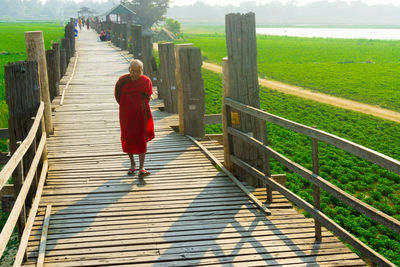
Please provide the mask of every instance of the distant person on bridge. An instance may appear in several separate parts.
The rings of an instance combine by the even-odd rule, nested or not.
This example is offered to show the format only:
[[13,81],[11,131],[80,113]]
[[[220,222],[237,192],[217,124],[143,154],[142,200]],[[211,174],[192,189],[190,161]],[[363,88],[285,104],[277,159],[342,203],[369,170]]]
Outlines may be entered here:
[[[124,75],[119,78],[115,86],[115,98],[119,105],[119,114],[121,133],[121,142],[123,151],[129,155],[130,162],[131,166],[127,173],[131,175],[139,170],[139,177],[147,176],[151,173],[144,169],[145,154],[147,151],[147,142],[154,138],[154,125],[149,103],[152,93],[152,85],[151,80],[147,76],[143,75],[143,63],[139,60],[133,59],[129,68],[129,74]],[[139,154],[139,169],[136,169],[136,164],[134,158],[134,154]]]
[[90,24],[89,19],[86,19],[87,30],[88,29],[89,31]]
[[79,23],[79,29],[82,30],[82,20],[79,16],[78,25]]

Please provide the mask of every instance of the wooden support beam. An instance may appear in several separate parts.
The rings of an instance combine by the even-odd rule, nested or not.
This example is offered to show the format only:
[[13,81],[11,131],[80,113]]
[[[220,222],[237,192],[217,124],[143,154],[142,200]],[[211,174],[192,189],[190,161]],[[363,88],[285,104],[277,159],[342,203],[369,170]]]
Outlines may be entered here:
[[199,138],[203,138],[205,134],[204,113],[205,115],[205,96],[204,83],[201,72],[202,60],[200,48],[188,47],[184,47],[179,50],[179,68],[181,83],[181,88],[182,101],[178,103],[179,108],[182,112],[179,113],[180,121],[184,124],[180,125],[180,129],[184,134]]
[[177,88],[177,94],[178,100],[177,104],[179,117],[179,132],[183,134],[183,123],[184,125],[183,118],[184,118],[183,111],[184,113],[183,106],[183,96],[182,91],[183,93],[182,82],[181,72],[180,69],[181,69],[180,64],[179,51],[184,48],[187,47],[193,47],[193,44],[179,44],[175,46],[175,58],[176,64],[175,73]]
[[70,47],[70,43],[68,39],[66,38],[62,38],[61,41],[62,47],[65,51],[66,67],[66,69],[70,61],[71,56],[72,58]]
[[153,83],[153,77],[154,79],[152,64],[153,53],[153,49],[152,36],[150,35],[143,35],[142,38],[142,55],[143,69],[143,73],[149,77],[152,81]]
[[119,48],[120,46],[121,50],[127,50],[127,42],[128,40],[127,35],[128,37],[127,28],[127,24],[125,23],[121,24],[120,25],[120,43]]
[[[227,66],[229,70],[229,97],[239,102],[258,108],[260,107],[258,76],[257,65],[257,49],[255,25],[255,13],[242,14],[236,13],[226,15],[225,21],[226,25],[226,38],[227,52],[229,63]],[[245,114],[232,110],[234,117],[238,117],[237,123],[232,126],[255,137],[260,140],[261,135],[259,131],[260,124],[257,120]],[[257,152],[254,148],[246,146],[240,141],[233,142],[235,155],[247,162],[249,162],[254,166],[259,166],[264,163],[259,161],[259,156]],[[259,180],[252,177],[240,169],[236,169],[235,173],[238,177],[247,181],[250,185],[259,186]]]
[[164,99],[165,111],[172,113],[178,113],[178,93],[175,74],[176,64],[175,58],[174,43],[159,43],[158,45],[159,59],[160,57],[159,75],[160,79],[158,85],[161,94],[161,98]]
[[60,79],[65,75],[67,68],[66,55],[66,51],[63,47],[61,50],[60,48]]
[[[25,32],[25,36],[27,53],[28,60],[34,61],[38,61],[38,67],[40,78],[39,80],[40,84],[40,96],[44,104],[45,108],[44,112],[45,116],[45,123],[46,131],[47,135],[53,134],[54,130],[53,131],[52,116],[50,97],[48,77],[47,72],[47,66],[44,46],[43,33],[40,31],[34,31],[32,32]],[[38,104],[36,108],[37,110]]]
[[60,67],[60,47],[59,43],[52,43],[52,47],[55,52],[55,56],[56,62],[55,61],[56,67],[56,73],[57,71],[56,75],[55,73],[57,81],[59,82],[61,78]]
[[142,59],[142,26],[140,25],[131,25],[132,43],[133,49],[132,47],[132,52],[135,59],[143,60]]
[[49,85],[50,101],[52,101],[55,97],[59,95],[59,84],[57,68],[58,68],[57,63],[56,55],[56,51],[54,50],[47,50],[46,52],[47,70]]

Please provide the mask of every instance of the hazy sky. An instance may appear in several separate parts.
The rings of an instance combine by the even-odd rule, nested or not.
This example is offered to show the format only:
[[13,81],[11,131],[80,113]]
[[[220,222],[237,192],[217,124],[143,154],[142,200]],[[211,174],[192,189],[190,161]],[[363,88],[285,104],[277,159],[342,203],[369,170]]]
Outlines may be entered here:
[[[237,5],[243,2],[254,2],[262,4],[263,3],[267,3],[275,1],[280,1],[278,2],[286,3],[293,2],[298,4],[299,5],[305,5],[309,3],[323,1],[330,2],[334,2],[338,0],[218,0],[219,1],[213,0],[201,0],[201,1],[210,5],[229,5],[227,4]],[[339,0],[340,1],[349,3],[357,1],[360,1],[368,5],[385,4],[392,4],[398,6],[400,6],[400,0]],[[187,5],[192,4],[198,1],[199,0],[173,0],[173,4],[171,5]]]

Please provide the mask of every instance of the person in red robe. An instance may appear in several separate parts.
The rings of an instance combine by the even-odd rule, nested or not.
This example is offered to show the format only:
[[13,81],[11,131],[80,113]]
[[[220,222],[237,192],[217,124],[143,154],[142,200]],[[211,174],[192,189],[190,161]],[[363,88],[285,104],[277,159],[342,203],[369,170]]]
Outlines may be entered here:
[[[145,154],[147,151],[147,142],[154,138],[154,124],[149,103],[152,93],[152,85],[151,81],[147,76],[143,75],[143,63],[139,60],[132,60],[129,69],[129,74],[124,75],[119,78],[115,86],[115,98],[119,105],[119,115],[121,134],[121,142],[123,151],[129,155],[131,166],[127,174],[133,174],[139,170],[139,176],[145,176],[151,174],[144,168]],[[139,169],[136,169],[134,154],[139,154]]]

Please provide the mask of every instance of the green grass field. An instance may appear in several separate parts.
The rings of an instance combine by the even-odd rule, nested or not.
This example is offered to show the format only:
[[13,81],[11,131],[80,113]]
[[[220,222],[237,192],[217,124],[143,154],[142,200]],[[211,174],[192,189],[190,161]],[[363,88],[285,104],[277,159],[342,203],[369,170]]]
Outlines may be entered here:
[[[355,142],[400,160],[400,151],[396,148],[400,147],[400,124],[376,118],[375,117],[354,112],[284,94],[267,88],[261,88],[260,95],[262,109],[279,116],[310,126],[316,126],[320,129]],[[384,212],[400,220],[400,176],[360,159],[332,146],[320,143],[320,173],[322,177],[351,194]],[[380,253],[398,265],[400,265],[400,235],[374,222],[326,193],[322,193],[321,208],[325,213],[356,236]],[[275,125],[267,123],[268,136],[271,147],[291,159],[311,170],[312,166],[311,139]],[[206,91],[206,113],[213,114],[221,112],[222,84],[222,75],[204,69],[202,70]],[[271,161],[272,174],[287,173],[287,187],[312,204],[312,188],[311,183],[290,171],[275,161]],[[208,133],[221,133],[221,126],[208,126]]]
[[[260,77],[269,78],[308,88],[312,90],[375,105],[394,110],[400,111],[400,64],[400,41],[359,40],[287,37],[257,35],[258,55],[258,68]],[[196,31],[191,28],[184,34],[184,39],[178,42],[193,43],[195,47],[200,47],[205,61],[221,65],[222,58],[226,56],[226,50],[225,35],[216,29],[212,28],[206,33],[200,33],[203,27]]]
[[43,31],[44,34],[45,48],[50,50],[52,41],[59,42],[63,38],[64,32],[64,27],[60,27],[59,23],[52,22],[32,23],[0,23],[0,115],[0,128],[6,128],[8,124],[6,116],[3,116],[8,107],[4,107],[5,103],[4,74],[4,67],[8,62],[12,62],[26,60],[26,52],[24,31]]

